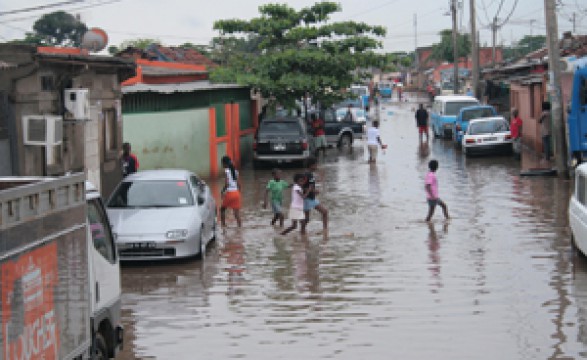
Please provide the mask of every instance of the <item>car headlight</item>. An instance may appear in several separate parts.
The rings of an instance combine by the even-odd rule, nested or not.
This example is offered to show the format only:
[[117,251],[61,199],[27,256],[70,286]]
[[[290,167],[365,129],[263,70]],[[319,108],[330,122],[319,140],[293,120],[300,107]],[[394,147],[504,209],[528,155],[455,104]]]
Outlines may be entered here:
[[178,229],[174,230],[171,230],[166,232],[166,238],[169,239],[182,239],[187,238],[188,234],[188,230],[186,229]]

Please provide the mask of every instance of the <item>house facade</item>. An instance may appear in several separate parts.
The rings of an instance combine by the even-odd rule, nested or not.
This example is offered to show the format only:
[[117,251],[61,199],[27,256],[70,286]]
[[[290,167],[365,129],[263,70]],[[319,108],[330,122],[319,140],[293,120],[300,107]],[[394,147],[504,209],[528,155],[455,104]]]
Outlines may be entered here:
[[125,119],[123,125],[124,141],[130,142],[134,152],[139,157],[140,169],[177,168],[188,169],[204,177],[215,177],[221,172],[221,158],[225,155],[230,156],[237,165],[251,160],[253,138],[257,123],[257,102],[251,99],[250,88],[234,84],[213,84],[208,81],[206,66],[144,59],[137,59],[137,76],[123,83],[123,96],[122,111]]
[[[89,179],[107,196],[122,177],[118,159],[122,143],[121,82],[134,75],[136,64],[127,60],[103,56],[90,55],[83,50],[75,48],[53,48],[3,44],[0,49],[0,174],[20,176],[50,176],[73,172],[84,171]],[[82,107],[72,112],[66,107],[74,102]]]

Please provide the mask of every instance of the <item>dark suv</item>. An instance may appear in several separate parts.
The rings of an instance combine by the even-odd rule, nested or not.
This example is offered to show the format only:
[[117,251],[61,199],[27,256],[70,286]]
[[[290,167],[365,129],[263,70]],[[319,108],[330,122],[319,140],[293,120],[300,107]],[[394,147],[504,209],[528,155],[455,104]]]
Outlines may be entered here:
[[255,139],[253,145],[254,161],[254,165],[257,166],[263,163],[275,162],[279,163],[296,161],[302,163],[310,157],[313,152],[313,143],[305,123],[302,119],[294,117],[280,117],[276,118],[269,118],[261,122],[255,135]]

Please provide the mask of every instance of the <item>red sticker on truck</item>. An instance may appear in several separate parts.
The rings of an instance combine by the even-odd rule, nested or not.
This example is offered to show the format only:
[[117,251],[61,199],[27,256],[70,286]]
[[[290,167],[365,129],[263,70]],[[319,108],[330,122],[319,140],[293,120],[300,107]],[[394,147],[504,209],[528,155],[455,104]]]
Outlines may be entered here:
[[54,289],[58,282],[57,251],[57,243],[52,243],[21,255],[16,260],[8,261],[1,266],[2,300],[2,313],[3,359],[10,360],[34,360],[38,359],[49,360],[59,358],[59,335],[54,303]]

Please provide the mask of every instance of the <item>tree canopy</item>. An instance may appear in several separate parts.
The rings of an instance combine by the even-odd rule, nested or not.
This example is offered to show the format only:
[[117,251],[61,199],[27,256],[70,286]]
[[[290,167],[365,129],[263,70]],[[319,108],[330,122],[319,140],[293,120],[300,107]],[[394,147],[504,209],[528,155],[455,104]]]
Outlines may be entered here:
[[546,46],[546,36],[542,35],[526,35],[518,41],[516,45],[512,45],[511,47],[505,47],[503,51],[505,59],[513,59],[521,57]]
[[39,44],[43,44],[53,46],[68,46],[75,47],[80,45],[83,34],[88,30],[86,25],[73,15],[63,11],[56,11],[42,16],[34,23],[33,28],[34,33],[31,34],[27,33],[27,38],[32,40],[39,41]]
[[[452,30],[446,29],[440,32],[441,39],[440,43],[432,45],[432,51],[430,59],[442,61],[446,61],[450,63],[454,63],[452,36]],[[459,58],[468,56],[471,52],[471,42],[468,34],[457,34],[457,55]]]
[[352,21],[336,22],[328,22],[331,14],[341,11],[341,7],[335,2],[320,2],[298,11],[285,4],[267,4],[259,7],[260,17],[249,20],[219,20],[214,23],[214,29],[220,31],[222,40],[226,35],[230,35],[230,44],[235,45],[235,38],[246,39],[245,45],[254,47],[247,52],[243,51],[240,55],[212,73],[212,80],[233,81],[250,86],[261,93],[264,97],[271,98],[286,106],[292,106],[295,100],[307,95],[324,103],[334,100],[339,90],[348,88],[355,80],[355,70],[378,65],[382,57],[373,51],[382,46],[378,38],[386,34],[385,28]]

